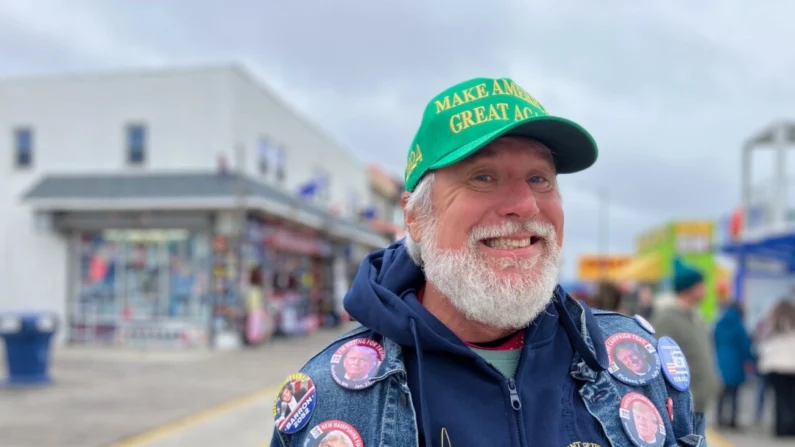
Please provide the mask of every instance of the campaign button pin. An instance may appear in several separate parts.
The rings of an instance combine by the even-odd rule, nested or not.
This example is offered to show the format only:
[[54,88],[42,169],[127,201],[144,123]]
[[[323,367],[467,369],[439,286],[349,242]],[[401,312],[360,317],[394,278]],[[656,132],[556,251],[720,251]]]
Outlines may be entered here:
[[625,395],[621,400],[619,414],[623,427],[627,435],[636,447],[659,447],[663,446],[666,435],[665,424],[660,413],[651,401],[645,396],[636,392],[632,392]]
[[307,424],[315,408],[317,401],[317,395],[315,386],[312,380],[308,375],[301,373],[297,373],[289,376],[280,389],[274,404],[273,411],[275,420],[275,424],[279,431],[286,434],[293,434],[304,428]]
[[331,373],[335,382],[344,388],[352,390],[361,390],[367,388],[373,384],[372,379],[376,374],[385,356],[385,351],[382,345],[368,337],[348,341],[335,351],[331,359]]
[[654,346],[642,336],[631,333],[623,332],[614,334],[606,339],[605,344],[609,360],[608,370],[615,378],[628,385],[639,386],[646,385],[659,376],[660,372],[660,360]]
[[655,334],[656,331],[650,323],[650,322],[640,315],[635,315],[634,318],[637,323],[645,330],[651,334]]
[[365,445],[360,433],[349,423],[339,420],[330,420],[322,422],[311,429],[309,434],[304,443],[304,447],[364,447]]
[[667,411],[670,419],[673,423],[674,420],[673,405],[673,399],[670,397],[668,397],[666,404]]
[[683,352],[677,343],[671,338],[667,336],[662,336],[658,341],[657,348],[659,356],[661,360],[663,374],[670,385],[679,391],[684,391],[688,389],[691,381],[691,375],[688,363]]

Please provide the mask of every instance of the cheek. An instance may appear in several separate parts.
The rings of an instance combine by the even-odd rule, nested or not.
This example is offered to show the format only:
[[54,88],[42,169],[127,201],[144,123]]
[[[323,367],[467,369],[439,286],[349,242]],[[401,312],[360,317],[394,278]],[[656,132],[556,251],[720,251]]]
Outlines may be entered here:
[[472,227],[475,227],[482,221],[484,212],[479,208],[483,208],[476,202],[472,202],[473,206],[460,206],[457,204],[448,207],[437,215],[438,233],[438,239],[439,248],[448,249],[456,249],[461,248],[467,245]]
[[557,241],[559,246],[562,246],[564,235],[564,215],[561,200],[557,197],[546,200],[539,200],[538,203],[539,210],[544,220],[552,224],[556,231],[557,235]]

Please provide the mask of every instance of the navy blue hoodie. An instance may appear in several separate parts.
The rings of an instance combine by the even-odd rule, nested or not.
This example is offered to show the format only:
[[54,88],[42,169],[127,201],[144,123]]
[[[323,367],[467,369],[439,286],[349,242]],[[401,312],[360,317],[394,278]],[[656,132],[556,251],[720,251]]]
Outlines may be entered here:
[[570,375],[575,357],[584,359],[590,367],[598,371],[605,369],[606,360],[601,333],[587,308],[583,315],[596,348],[596,354],[589,350],[578,329],[580,316],[576,315],[577,325],[571,318],[566,301],[570,299],[559,287],[552,302],[525,331],[525,339],[515,377],[506,377],[477,354],[423,307],[416,297],[425,280],[422,271],[410,258],[401,241],[371,255],[363,263],[344,302],[345,308],[353,318],[380,335],[387,337],[401,345],[414,407],[416,411],[421,445],[432,446],[444,445],[441,438],[452,438],[456,445],[488,446],[535,445],[565,447],[579,442],[609,445],[597,420],[590,415],[578,394],[579,385]]

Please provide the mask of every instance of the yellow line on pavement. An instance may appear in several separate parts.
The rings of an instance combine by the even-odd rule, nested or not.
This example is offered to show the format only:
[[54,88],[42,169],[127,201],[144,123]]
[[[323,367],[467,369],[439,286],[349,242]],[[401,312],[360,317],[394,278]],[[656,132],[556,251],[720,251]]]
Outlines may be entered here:
[[202,423],[206,421],[231,411],[253,403],[261,399],[275,396],[278,391],[279,387],[273,387],[259,390],[222,403],[193,414],[183,417],[171,422],[164,424],[153,429],[111,445],[111,447],[142,447],[148,444]]
[[710,447],[735,447],[735,445],[720,434],[709,428],[707,428],[706,431],[707,442]]

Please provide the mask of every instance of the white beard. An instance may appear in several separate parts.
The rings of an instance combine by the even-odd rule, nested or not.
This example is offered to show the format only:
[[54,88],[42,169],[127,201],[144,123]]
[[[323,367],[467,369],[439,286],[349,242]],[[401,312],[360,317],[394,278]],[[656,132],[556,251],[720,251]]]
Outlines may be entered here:
[[[551,302],[558,279],[560,250],[556,243],[556,232],[551,225],[535,221],[522,224],[510,221],[495,227],[481,227],[474,229],[466,247],[459,249],[439,249],[437,242],[437,224],[432,218],[424,227],[423,236],[419,244],[426,279],[449,299],[450,303],[469,320],[478,322],[490,327],[513,330],[525,327],[537,317]],[[483,239],[510,235],[521,232],[531,232],[543,238],[536,244],[542,244],[540,253],[529,258],[513,258],[485,259],[477,252],[477,245]]]

